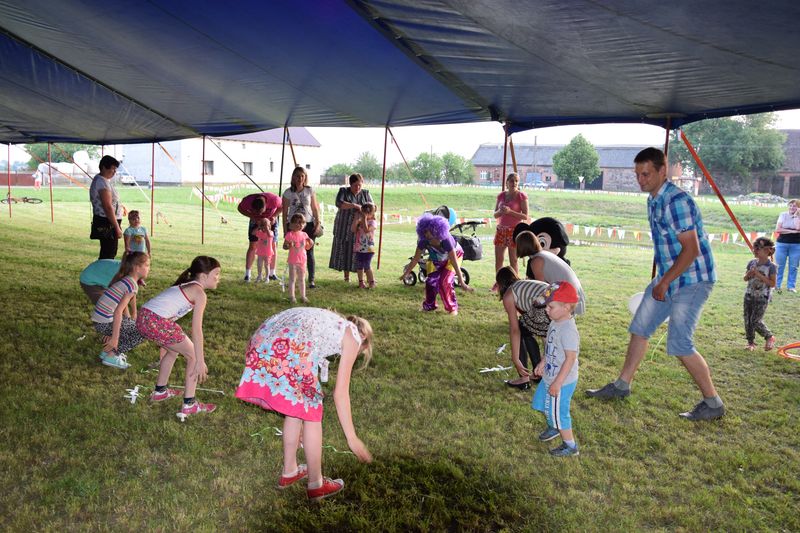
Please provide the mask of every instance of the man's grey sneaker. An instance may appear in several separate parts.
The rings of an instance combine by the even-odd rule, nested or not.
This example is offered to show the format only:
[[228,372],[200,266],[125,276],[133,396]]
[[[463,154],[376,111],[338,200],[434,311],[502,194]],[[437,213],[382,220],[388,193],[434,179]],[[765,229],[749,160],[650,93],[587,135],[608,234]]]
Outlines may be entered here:
[[549,441],[559,436],[560,432],[556,429],[552,427],[548,427],[548,428],[538,435],[538,439],[543,442]]
[[682,413],[679,416],[691,421],[697,421],[712,420],[720,418],[725,414],[725,409],[724,405],[717,408],[712,408],[704,401],[700,401],[691,411]]
[[607,399],[620,398],[624,398],[630,395],[630,390],[624,390],[617,388],[613,382],[612,382],[599,389],[594,389],[586,390],[586,396],[594,398]]
[[549,453],[554,456],[559,457],[578,456],[579,452],[577,444],[574,448],[569,446],[565,443],[563,443],[555,448],[550,450]]

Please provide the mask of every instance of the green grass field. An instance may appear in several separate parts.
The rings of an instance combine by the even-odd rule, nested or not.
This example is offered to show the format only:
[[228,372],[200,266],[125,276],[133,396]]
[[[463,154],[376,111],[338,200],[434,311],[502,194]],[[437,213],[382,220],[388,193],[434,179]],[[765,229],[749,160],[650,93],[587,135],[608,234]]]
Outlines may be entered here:
[[[90,306],[78,284],[78,272],[96,257],[98,244],[88,239],[90,212],[85,190],[56,188],[55,223],[50,223],[50,204],[16,204],[9,219],[6,205],[0,212],[0,529],[8,531],[104,530],[209,531],[554,531],[559,530],[800,531],[797,500],[800,487],[798,400],[800,393],[800,364],[762,350],[746,352],[741,316],[742,274],[750,255],[742,246],[713,244],[720,279],[703,313],[696,339],[729,411],[723,420],[692,425],[676,416],[697,402],[699,394],[680,364],[665,355],[659,329],[627,400],[606,404],[575,394],[572,413],[581,456],[554,460],[536,438],[545,422],[530,406],[531,392],[510,391],[502,382],[510,373],[479,373],[479,368],[511,364],[496,348],[509,341],[502,305],[489,293],[494,271],[491,241],[484,241],[484,260],[466,263],[476,293],[459,295],[460,315],[419,314],[422,286],[405,287],[397,279],[416,242],[411,224],[385,226],[377,290],[364,291],[343,283],[328,265],[333,214],[326,214],[327,233],[317,245],[318,289],[308,292],[313,305],[368,317],[376,333],[374,364],[354,375],[351,392],[356,429],[376,459],[371,465],[359,464],[347,449],[331,402],[324,423],[324,473],[346,480],[345,492],[319,505],[307,503],[303,488],[274,489],[281,465],[280,417],[233,399],[249,336],[265,318],[289,305],[277,284],[255,286],[242,284],[247,221],[230,206],[206,209],[205,244],[200,245],[200,203],[188,188],[157,189],[158,208],[169,222],[154,226],[152,271],[139,303],[171,284],[196,254],[214,255],[222,263],[222,283],[209,297],[204,329],[210,379],[202,386],[226,393],[199,392],[200,399],[220,404],[217,413],[178,421],[179,400],[153,405],[125,400],[126,388],[153,386],[156,375],[146,367],[158,357],[154,344],[144,344],[129,354],[130,370],[121,371],[99,365],[100,342],[90,323]],[[604,384],[617,376],[627,342],[628,298],[648,283],[652,253],[646,241],[640,246],[571,246],[568,255],[587,293],[587,314],[577,319],[582,338],[579,391]],[[644,195],[532,194],[531,212],[579,224],[647,229]],[[489,217],[497,191],[469,188],[386,189],[385,212],[417,215],[428,205],[447,204],[466,217]],[[777,294],[765,318],[781,344],[797,340],[798,294]],[[747,231],[770,231],[781,208],[733,207]],[[719,204],[700,203],[710,232],[735,231]],[[142,210],[143,224],[150,226],[149,202],[138,190],[120,188],[125,205]],[[171,383],[182,384],[183,365],[177,362]],[[319,199],[331,203],[336,189],[322,188]],[[47,198],[47,192],[20,188],[13,192]]]

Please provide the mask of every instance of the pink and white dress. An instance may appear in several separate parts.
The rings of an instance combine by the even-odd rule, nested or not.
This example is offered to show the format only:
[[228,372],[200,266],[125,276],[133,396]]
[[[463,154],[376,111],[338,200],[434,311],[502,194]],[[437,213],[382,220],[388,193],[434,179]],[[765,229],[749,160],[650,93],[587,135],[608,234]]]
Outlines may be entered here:
[[245,368],[235,395],[239,399],[288,416],[310,421],[321,421],[323,413],[323,395],[319,380],[320,361],[329,356],[340,353],[343,336],[348,327],[359,344],[362,340],[355,325],[336,313],[318,308],[297,307],[285,310],[267,319],[251,337],[246,353]]

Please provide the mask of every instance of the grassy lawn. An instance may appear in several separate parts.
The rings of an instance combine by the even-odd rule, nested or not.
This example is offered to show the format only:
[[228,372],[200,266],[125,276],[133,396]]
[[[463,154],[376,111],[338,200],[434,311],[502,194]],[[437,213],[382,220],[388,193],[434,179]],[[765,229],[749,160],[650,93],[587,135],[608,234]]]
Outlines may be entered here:
[[[485,239],[483,261],[465,263],[477,292],[459,295],[461,311],[456,319],[441,312],[420,316],[421,286],[405,287],[397,279],[416,242],[411,224],[386,225],[377,290],[363,292],[327,268],[333,217],[326,213],[327,231],[317,248],[318,288],[308,292],[313,305],[368,317],[377,333],[373,365],[353,376],[351,392],[356,429],[376,459],[364,466],[349,455],[331,402],[324,423],[324,473],[346,480],[345,492],[319,505],[307,503],[303,488],[274,489],[281,466],[280,418],[234,399],[249,336],[265,318],[289,305],[278,284],[253,286],[242,283],[247,221],[229,205],[206,209],[205,244],[200,244],[200,203],[188,188],[157,189],[158,208],[170,223],[154,227],[152,271],[140,303],[170,285],[196,254],[214,255],[222,264],[222,283],[209,297],[204,329],[210,378],[203,386],[226,393],[199,392],[199,399],[220,404],[218,412],[180,422],[175,416],[180,401],[132,404],[122,396],[136,385],[152,387],[156,375],[146,367],[158,357],[154,344],[144,344],[129,354],[130,369],[121,372],[98,364],[100,343],[90,323],[90,305],[78,285],[78,272],[96,257],[98,244],[88,239],[90,214],[86,190],[56,189],[55,224],[50,224],[50,204],[16,204],[10,220],[5,205],[0,212],[0,496],[0,530],[37,530],[436,531],[675,530],[799,530],[800,459],[798,410],[800,364],[761,350],[746,353],[741,314],[744,268],[751,255],[741,246],[714,244],[719,280],[703,314],[696,338],[729,411],[724,420],[694,425],[676,416],[697,402],[699,394],[680,364],[664,354],[663,328],[657,332],[628,400],[605,404],[576,393],[572,413],[581,456],[554,460],[536,438],[545,422],[530,406],[531,392],[510,391],[502,382],[510,373],[479,373],[480,368],[511,364],[497,349],[509,339],[502,306],[488,291],[493,279],[493,249]],[[572,246],[567,253],[587,293],[587,314],[577,320],[582,339],[579,392],[616,378],[627,342],[628,298],[647,284],[653,252],[644,246]],[[647,230],[645,196],[532,193],[531,212],[585,225]],[[426,206],[450,205],[462,216],[489,218],[497,191],[460,188],[387,188],[385,212],[417,216]],[[780,345],[797,340],[798,294],[777,294],[765,317]],[[747,231],[771,230],[781,208],[733,207]],[[700,204],[710,232],[734,231],[721,206],[711,202]],[[120,189],[126,206],[141,210],[143,223],[149,227],[149,202],[137,189]],[[322,187],[319,199],[331,204],[337,190]],[[182,384],[184,367],[178,361],[170,383]],[[13,194],[46,197],[47,193],[18,188]]]

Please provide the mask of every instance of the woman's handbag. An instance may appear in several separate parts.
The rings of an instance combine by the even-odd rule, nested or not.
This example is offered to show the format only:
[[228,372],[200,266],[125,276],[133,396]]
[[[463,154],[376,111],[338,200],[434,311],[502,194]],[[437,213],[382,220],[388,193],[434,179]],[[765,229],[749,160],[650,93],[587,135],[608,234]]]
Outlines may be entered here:
[[92,220],[90,238],[94,240],[107,240],[116,238],[116,233],[113,224],[105,217],[94,215]]

